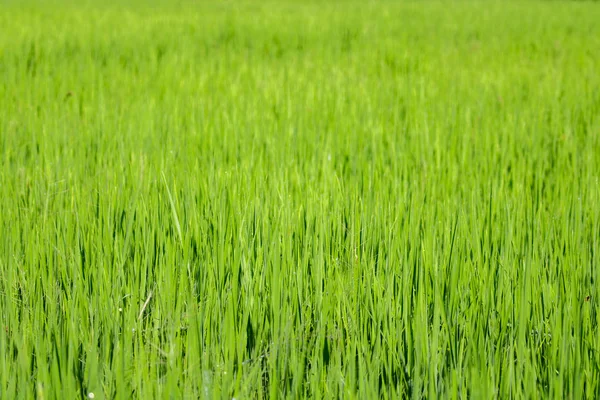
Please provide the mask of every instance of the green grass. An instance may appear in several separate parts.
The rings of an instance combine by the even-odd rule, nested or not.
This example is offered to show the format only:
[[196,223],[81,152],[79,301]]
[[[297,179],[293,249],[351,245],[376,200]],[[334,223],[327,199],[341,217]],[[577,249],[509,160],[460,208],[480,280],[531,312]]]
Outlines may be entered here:
[[229,3],[111,3],[33,2],[0,4],[0,399],[111,398],[453,398],[600,398],[600,296],[600,4],[583,2]]

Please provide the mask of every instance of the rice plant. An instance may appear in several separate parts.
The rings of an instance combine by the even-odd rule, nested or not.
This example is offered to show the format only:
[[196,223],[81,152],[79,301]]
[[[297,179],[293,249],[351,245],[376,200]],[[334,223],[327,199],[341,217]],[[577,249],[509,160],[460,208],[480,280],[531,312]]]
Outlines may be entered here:
[[0,10],[0,399],[300,398],[372,399],[377,398],[600,398],[600,333],[598,328],[600,244],[600,5],[592,2],[353,2],[138,2],[4,1]]

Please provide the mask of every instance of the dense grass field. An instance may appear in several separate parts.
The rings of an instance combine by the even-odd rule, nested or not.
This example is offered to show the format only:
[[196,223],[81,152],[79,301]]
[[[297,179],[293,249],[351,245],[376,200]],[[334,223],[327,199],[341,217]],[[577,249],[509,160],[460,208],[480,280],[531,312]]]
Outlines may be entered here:
[[331,2],[261,2],[97,3],[5,1],[0,8],[0,399],[305,398],[600,398],[600,48],[600,4],[583,2]]

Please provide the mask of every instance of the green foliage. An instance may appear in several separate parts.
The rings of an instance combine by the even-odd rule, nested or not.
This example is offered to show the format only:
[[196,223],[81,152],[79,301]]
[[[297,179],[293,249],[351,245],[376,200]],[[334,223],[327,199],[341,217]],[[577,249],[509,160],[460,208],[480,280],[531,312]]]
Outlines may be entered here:
[[80,4],[55,1],[49,4],[3,4],[0,13],[0,399],[105,398],[511,398],[598,398],[600,394],[599,270],[600,262],[600,10],[594,3],[553,2],[475,3],[278,3]]

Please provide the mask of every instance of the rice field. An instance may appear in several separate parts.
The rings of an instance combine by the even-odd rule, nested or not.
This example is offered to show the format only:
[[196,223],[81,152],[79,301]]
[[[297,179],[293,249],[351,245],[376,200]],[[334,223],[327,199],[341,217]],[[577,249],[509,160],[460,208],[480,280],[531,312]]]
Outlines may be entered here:
[[405,398],[590,399],[600,397],[600,20],[600,3],[555,1],[255,2],[250,1],[98,2],[7,0],[0,3],[0,399],[252,399],[267,398],[394,399]]

